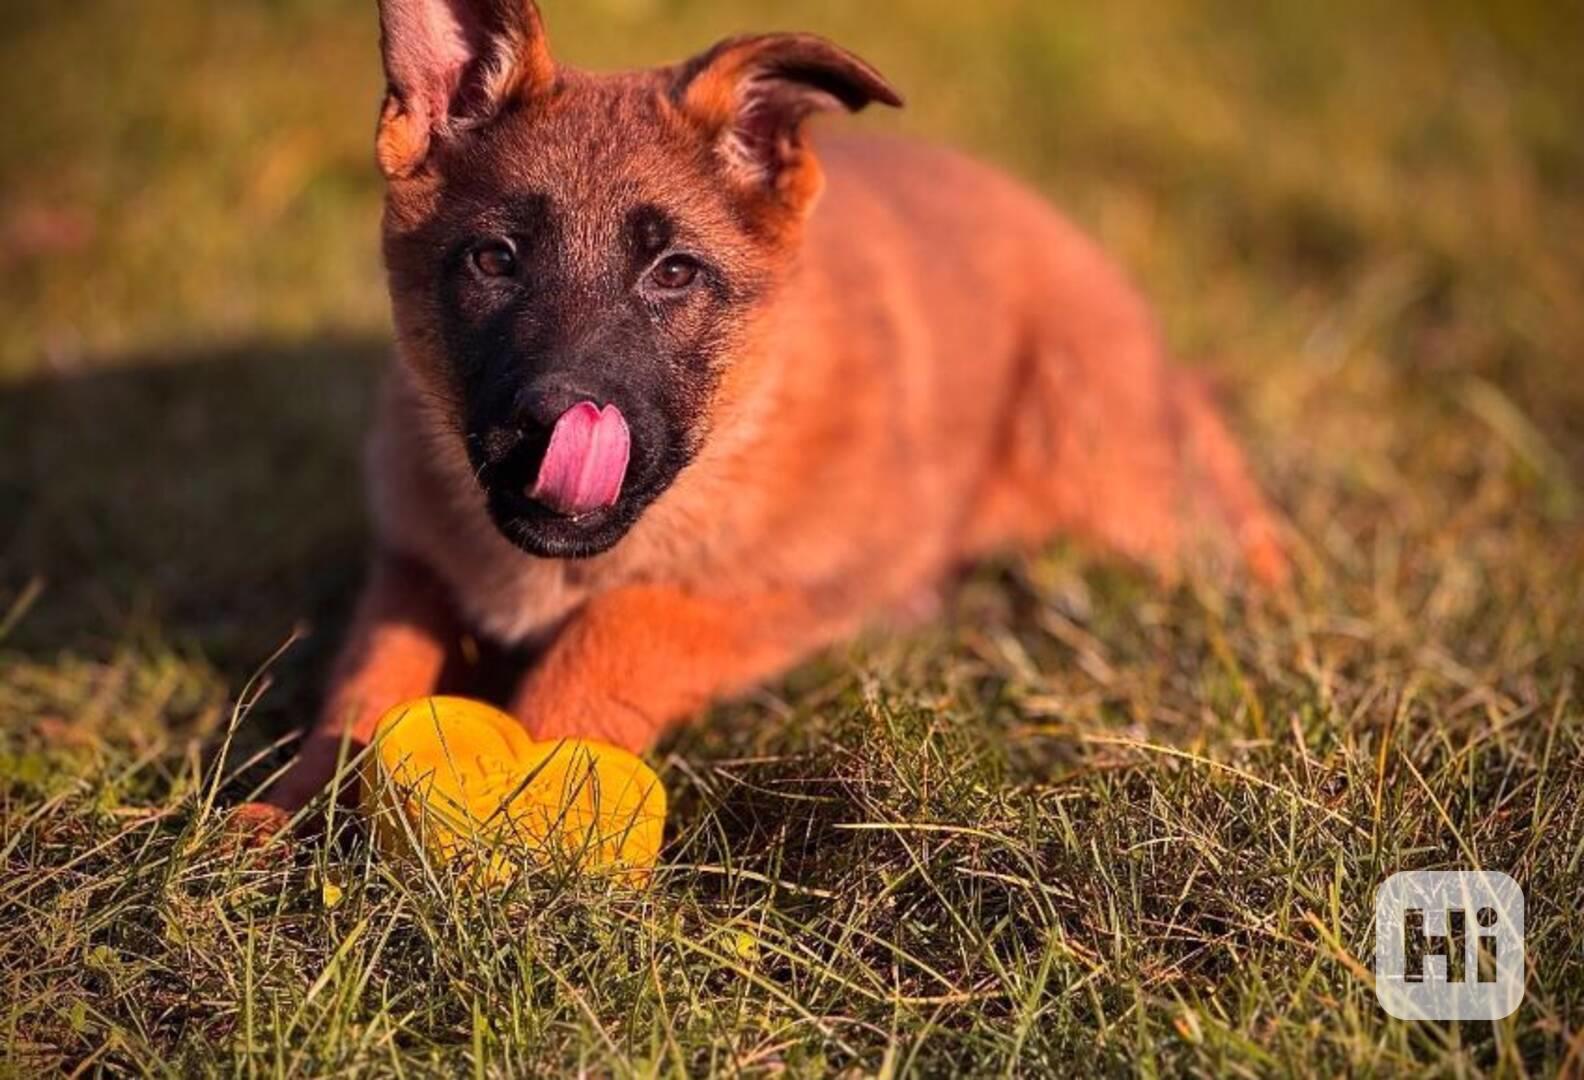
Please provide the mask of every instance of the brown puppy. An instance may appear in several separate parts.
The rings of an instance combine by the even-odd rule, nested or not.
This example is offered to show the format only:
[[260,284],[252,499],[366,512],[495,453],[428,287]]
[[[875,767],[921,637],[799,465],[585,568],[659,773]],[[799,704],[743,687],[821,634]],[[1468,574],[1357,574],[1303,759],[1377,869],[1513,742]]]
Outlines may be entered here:
[[300,808],[331,778],[344,732],[359,749],[386,708],[432,691],[449,653],[466,633],[544,648],[510,706],[536,737],[585,736],[642,751],[670,726],[719,697],[738,693],[927,590],[965,559],[1068,531],[1169,573],[1205,539],[1235,549],[1267,581],[1286,572],[1271,524],[1237,450],[1194,383],[1169,369],[1148,310],[1111,264],[1070,225],[1018,184],[944,151],[889,141],[830,142],[817,157],[805,126],[816,112],[901,102],[879,72],[848,52],[811,35],[733,39],[678,67],[599,77],[556,65],[532,0],[380,0],[388,94],[378,131],[378,159],[389,181],[384,234],[399,350],[372,445],[372,498],[381,549],[320,722],[294,768],[252,813],[268,821]]

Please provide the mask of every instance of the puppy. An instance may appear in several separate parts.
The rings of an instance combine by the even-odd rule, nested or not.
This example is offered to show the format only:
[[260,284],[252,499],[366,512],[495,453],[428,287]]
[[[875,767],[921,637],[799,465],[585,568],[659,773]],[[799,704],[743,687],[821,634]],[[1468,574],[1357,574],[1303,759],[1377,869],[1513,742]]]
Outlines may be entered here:
[[1020,185],[947,151],[878,138],[812,144],[808,124],[817,113],[902,104],[899,94],[869,63],[814,35],[734,38],[681,65],[629,74],[591,75],[554,62],[533,0],[380,0],[387,91],[376,149],[388,185],[383,234],[398,346],[370,448],[378,553],[319,722],[294,766],[247,816],[278,824],[324,788],[346,735],[355,753],[386,709],[433,691],[448,657],[468,634],[540,650],[509,706],[536,738],[587,737],[637,751],[713,700],[739,693],[928,590],[968,559],[1070,533],[1171,575],[1193,549],[1220,544],[1270,583],[1286,573],[1275,529],[1237,449],[1196,384],[1169,367],[1148,309],[1088,239]]

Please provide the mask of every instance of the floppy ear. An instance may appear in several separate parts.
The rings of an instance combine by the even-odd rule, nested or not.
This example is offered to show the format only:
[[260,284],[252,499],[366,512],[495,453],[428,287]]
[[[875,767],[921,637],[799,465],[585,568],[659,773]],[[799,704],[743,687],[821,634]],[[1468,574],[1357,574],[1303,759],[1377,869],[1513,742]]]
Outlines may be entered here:
[[768,196],[788,210],[803,212],[811,206],[822,185],[822,174],[806,142],[805,122],[817,112],[841,109],[856,113],[875,101],[900,108],[902,97],[877,70],[857,56],[816,35],[776,34],[727,40],[684,66],[678,75],[678,97],[685,112],[704,126],[730,179],[752,193]]
[[535,0],[378,0],[387,91],[378,132],[377,151],[381,169],[393,179],[413,174],[428,157],[433,141],[488,121],[511,98],[550,87],[556,74]]

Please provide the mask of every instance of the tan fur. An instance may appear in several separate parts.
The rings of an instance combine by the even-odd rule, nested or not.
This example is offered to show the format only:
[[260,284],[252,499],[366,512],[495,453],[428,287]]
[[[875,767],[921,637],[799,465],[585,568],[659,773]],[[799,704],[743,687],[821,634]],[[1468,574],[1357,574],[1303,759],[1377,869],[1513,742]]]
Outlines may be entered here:
[[[906,142],[832,138],[821,147],[825,192],[741,248],[741,271],[764,276],[765,297],[733,342],[710,408],[700,455],[612,552],[584,562],[533,559],[505,540],[487,516],[443,390],[436,313],[416,299],[409,268],[392,262],[400,357],[387,386],[369,458],[374,512],[383,555],[320,727],[297,772],[270,801],[296,808],[329,775],[325,755],[348,724],[356,744],[385,708],[432,689],[443,655],[463,631],[545,647],[511,706],[537,736],[587,735],[640,751],[713,700],[743,691],[935,584],[966,560],[1070,532],[1172,576],[1195,545],[1233,542],[1261,579],[1280,581],[1286,568],[1271,522],[1236,449],[1200,388],[1169,368],[1147,306],[1095,246],[1023,186],[951,153]],[[553,93],[504,117],[488,152],[472,151],[465,179],[436,170],[393,182],[386,225],[390,236],[419,226],[458,185],[510,188],[554,178],[556,190],[615,215],[621,199],[699,192],[694,210],[724,235],[737,228],[720,209],[702,140],[715,140],[733,80],[723,75],[694,87],[702,117],[664,92],[674,72],[598,78],[561,70]]]

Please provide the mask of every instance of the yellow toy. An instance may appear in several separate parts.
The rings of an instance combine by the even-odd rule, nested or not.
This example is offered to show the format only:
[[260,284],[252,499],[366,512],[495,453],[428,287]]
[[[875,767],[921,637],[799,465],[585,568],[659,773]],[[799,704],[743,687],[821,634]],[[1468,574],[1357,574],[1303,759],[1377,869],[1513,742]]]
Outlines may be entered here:
[[657,776],[642,760],[623,750],[579,739],[534,743],[516,719],[480,702],[437,696],[394,708],[379,723],[363,774],[363,809],[371,817],[376,847],[391,857],[411,856],[416,844],[434,864],[472,863],[487,884],[501,884],[514,878],[524,864],[569,864],[585,870],[616,870],[644,882],[658,859],[667,809],[666,793]]

